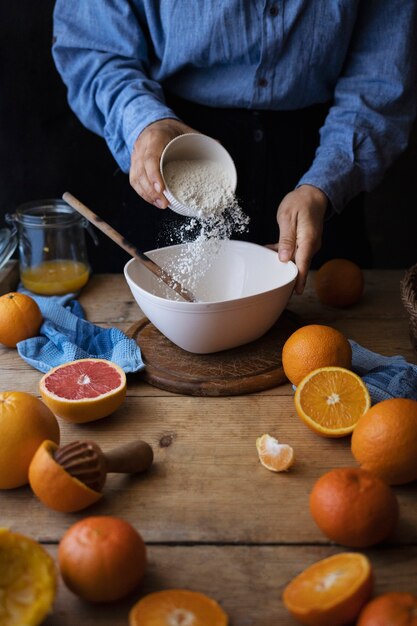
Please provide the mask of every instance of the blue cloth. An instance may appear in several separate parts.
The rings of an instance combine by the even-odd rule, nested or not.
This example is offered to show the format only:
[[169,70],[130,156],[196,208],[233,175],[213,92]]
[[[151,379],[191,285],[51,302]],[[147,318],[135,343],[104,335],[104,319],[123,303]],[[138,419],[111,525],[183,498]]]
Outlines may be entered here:
[[144,368],[139,347],[133,339],[129,339],[123,332],[116,328],[103,328],[93,324],[84,319],[84,313],[80,304],[75,298],[77,294],[67,294],[63,296],[39,296],[19,286],[19,291],[28,294],[38,303],[44,319],[39,336],[22,341],[17,344],[18,353],[29,364],[42,372],[47,372],[53,367],[75,360],[86,358],[99,358],[113,361],[121,367],[126,373],[139,371]]
[[169,0],[117,0],[110,2],[99,0],[57,0],[54,13],[54,61],[67,87],[70,106],[88,128],[104,137],[121,168],[128,172],[134,142],[144,127],[157,120],[177,117],[164,101],[164,89],[187,100],[214,107],[272,110],[294,110],[329,101],[334,101],[321,132],[321,142],[312,165],[298,183],[314,185],[324,191],[337,212],[359,192],[374,187],[390,164],[407,145],[417,100],[417,0],[336,0],[324,2],[317,0],[191,0],[180,2]]
[[366,349],[350,339],[352,350],[352,369],[360,376],[366,384],[371,396],[372,402],[376,403],[386,399],[395,398],[407,398],[417,400],[417,366],[409,363],[403,357],[398,355],[390,357],[386,357]]
[[[395,398],[405,398],[417,400],[417,366],[409,363],[403,357],[398,355],[390,357],[387,357],[371,351],[365,348],[352,340],[349,340],[352,350],[352,370],[362,378],[366,385],[370,394],[372,404],[388,399]],[[297,388],[293,385],[294,390]]]

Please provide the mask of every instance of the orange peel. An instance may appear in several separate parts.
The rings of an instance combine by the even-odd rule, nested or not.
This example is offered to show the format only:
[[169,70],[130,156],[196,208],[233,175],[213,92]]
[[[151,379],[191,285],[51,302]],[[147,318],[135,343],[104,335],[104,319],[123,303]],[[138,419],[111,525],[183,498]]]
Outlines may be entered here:
[[55,565],[53,559],[39,543],[32,539],[4,528],[0,528],[0,622],[2,626],[39,626],[51,611],[56,594],[57,586],[57,578]]
[[40,501],[48,507],[59,512],[69,513],[84,509],[98,501],[102,497],[102,493],[93,490],[76,478],[70,475],[52,456],[58,447],[53,441],[46,440],[38,448],[29,466],[29,482],[33,491]]

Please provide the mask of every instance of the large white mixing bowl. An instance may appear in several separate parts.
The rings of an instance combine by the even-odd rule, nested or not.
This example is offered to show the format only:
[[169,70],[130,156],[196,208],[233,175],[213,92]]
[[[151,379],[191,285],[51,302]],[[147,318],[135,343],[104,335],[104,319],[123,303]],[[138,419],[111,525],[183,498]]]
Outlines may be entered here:
[[[279,261],[277,253],[265,247],[251,243],[231,240],[226,240],[217,244],[217,250],[196,260],[190,247],[194,244],[182,244],[161,248],[147,252],[148,256],[164,268],[197,296],[199,302],[188,302],[181,299],[137,260],[131,259],[124,268],[125,276],[134,298],[143,312],[159,331],[175,344],[187,351],[200,354],[217,352],[248,343],[258,338],[268,331],[284,310],[292,293],[298,271],[293,262],[283,263]],[[172,268],[181,267],[183,273],[176,275]],[[201,277],[195,282],[195,275]]]

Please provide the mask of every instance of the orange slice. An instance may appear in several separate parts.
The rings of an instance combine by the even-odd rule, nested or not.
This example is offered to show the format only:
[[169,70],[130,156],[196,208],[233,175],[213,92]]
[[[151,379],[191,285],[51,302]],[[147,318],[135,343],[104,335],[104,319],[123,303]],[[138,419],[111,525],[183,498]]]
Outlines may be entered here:
[[283,591],[283,602],[291,614],[302,624],[309,626],[340,626],[353,622],[371,595],[373,587],[373,576],[370,562],[365,555],[358,553],[340,553],[319,561],[307,568],[292,580]]
[[134,605],[129,614],[129,626],[228,626],[228,617],[216,601],[201,593],[182,589],[173,589],[153,593],[146,596]]
[[296,410],[300,418],[315,432],[326,437],[342,437],[352,433],[360,417],[370,408],[371,400],[367,387],[359,376],[347,369],[333,366],[320,368],[312,371],[303,379],[297,387],[294,398]]
[[34,493],[45,506],[57,511],[67,513],[81,510],[95,503],[102,497],[102,493],[92,489],[75,477],[71,476],[53,457],[58,447],[54,442],[46,440],[38,448],[29,466],[29,482]]
[[278,440],[268,434],[264,434],[256,440],[256,445],[260,462],[266,469],[276,472],[288,470],[293,465],[294,459],[294,452],[292,447],[286,444],[280,444]]
[[5,626],[36,626],[42,622],[50,611],[55,598],[57,584],[55,566],[52,558],[40,544],[26,536],[12,532],[4,528],[0,528],[0,625]]
[[102,418],[114,412],[124,401],[126,393],[126,377],[124,371],[116,364],[110,361],[101,359],[80,359],[53,368],[42,377],[39,384],[42,398],[55,415],[73,423],[88,422]]

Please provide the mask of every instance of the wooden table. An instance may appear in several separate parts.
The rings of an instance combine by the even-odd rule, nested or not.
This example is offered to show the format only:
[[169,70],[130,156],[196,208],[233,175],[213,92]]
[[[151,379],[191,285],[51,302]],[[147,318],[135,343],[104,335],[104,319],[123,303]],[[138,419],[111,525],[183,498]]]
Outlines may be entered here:
[[[281,592],[290,579],[311,563],[346,548],[330,544],[313,522],[308,509],[308,495],[316,478],[331,468],[356,465],[350,451],[349,438],[328,441],[309,431],[296,416],[290,384],[252,395],[217,398],[179,396],[142,383],[137,375],[129,375],[127,400],[117,412],[106,419],[81,426],[61,423],[62,443],[81,438],[94,438],[105,450],[139,436],[154,447],[155,463],[148,476],[137,479],[109,475],[102,502],[78,514],[57,514],[39,503],[28,487],[0,492],[1,524],[40,540],[54,556],[62,533],[77,520],[89,514],[113,514],[127,519],[141,532],[148,547],[149,563],[143,586],[124,601],[111,606],[91,606],[77,599],[61,584],[53,615],[44,622],[48,626],[126,625],[129,609],[140,596],[154,590],[177,587],[199,590],[217,599],[228,613],[232,626],[295,625],[281,602]],[[409,340],[407,318],[398,294],[402,271],[366,271],[366,290],[361,304],[344,311],[319,305],[310,282],[303,297],[293,297],[288,308],[300,315],[304,323],[322,323],[332,325],[367,348],[386,355],[401,354],[416,364],[417,358]],[[376,593],[392,590],[406,590],[417,594],[417,521],[416,484],[395,488],[400,504],[400,523],[394,542],[365,552],[373,562],[376,580]],[[142,316],[121,274],[93,276],[80,298],[89,320],[100,325],[127,329]],[[294,447],[297,460],[290,472],[276,475],[263,468],[258,461],[255,439],[266,431]],[[36,394],[40,374],[19,358],[15,350],[0,348],[1,390],[22,390]]]

